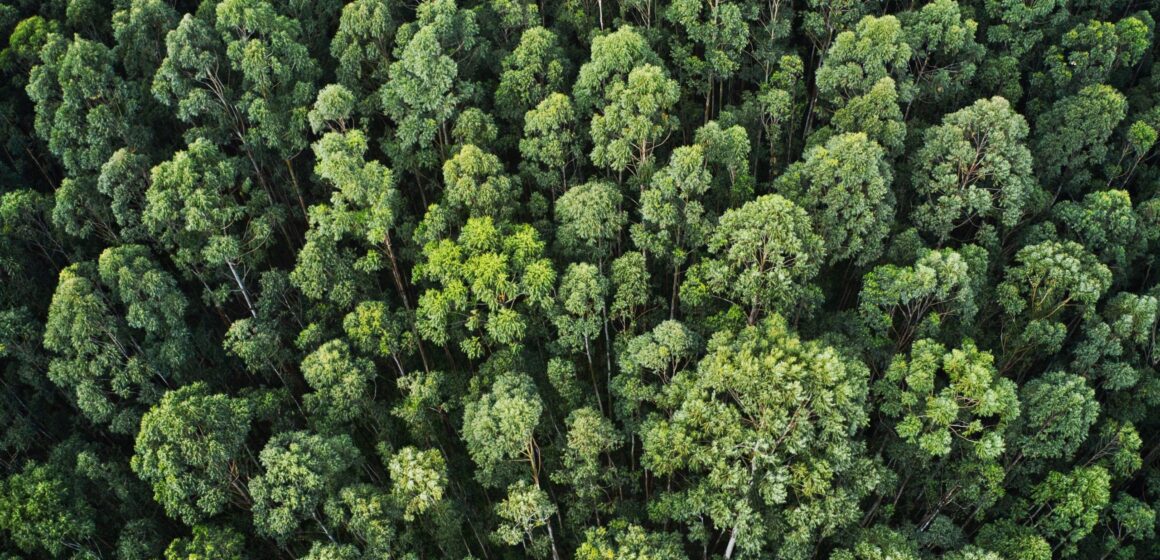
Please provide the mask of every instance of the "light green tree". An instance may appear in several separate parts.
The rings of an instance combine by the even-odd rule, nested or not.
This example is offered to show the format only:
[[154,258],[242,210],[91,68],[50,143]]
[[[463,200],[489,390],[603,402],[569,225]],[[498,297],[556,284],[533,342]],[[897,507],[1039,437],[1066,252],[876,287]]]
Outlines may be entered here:
[[456,239],[443,239],[428,243],[423,250],[423,258],[414,269],[415,278],[432,284],[418,300],[417,327],[422,338],[443,346],[456,339],[467,357],[474,359],[482,357],[488,349],[521,346],[530,322],[538,311],[546,311],[552,303],[551,292],[557,278],[551,262],[544,257],[544,244],[531,226],[505,224],[498,227],[490,217],[469,219]]
[[867,423],[866,400],[869,373],[865,366],[820,343],[799,340],[779,315],[772,315],[735,333],[727,330],[716,333],[697,369],[678,372],[659,399],[665,413],[642,426],[643,465],[661,479],[671,479],[649,509],[655,516],[698,527],[707,522],[711,531],[690,531],[689,536],[715,547],[724,542],[724,558],[760,557],[772,550],[782,558],[809,558],[818,540],[858,522],[857,502],[875,486],[878,474],[862,448],[850,436]]

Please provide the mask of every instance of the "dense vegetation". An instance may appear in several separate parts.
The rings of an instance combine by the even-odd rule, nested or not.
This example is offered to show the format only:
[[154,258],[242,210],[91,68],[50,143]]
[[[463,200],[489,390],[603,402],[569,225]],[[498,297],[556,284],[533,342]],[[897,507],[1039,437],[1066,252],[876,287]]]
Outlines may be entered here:
[[1155,30],[1160,3],[1135,0],[558,0],[43,0],[0,1],[0,136],[0,559],[486,559],[671,560],[680,558],[882,560],[1123,559],[1160,557],[1160,347],[1160,68]]

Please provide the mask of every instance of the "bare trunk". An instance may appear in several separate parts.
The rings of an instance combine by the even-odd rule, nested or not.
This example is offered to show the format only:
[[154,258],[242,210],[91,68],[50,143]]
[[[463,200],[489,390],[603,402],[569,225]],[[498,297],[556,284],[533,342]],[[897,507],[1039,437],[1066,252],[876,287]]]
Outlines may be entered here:
[[255,320],[258,316],[257,312],[253,305],[251,297],[240,276],[232,260],[227,260],[226,262],[230,270],[236,284],[241,292],[246,305],[252,316]]
[[730,538],[726,547],[724,558],[727,560],[731,559],[736,542],[738,529],[735,525],[731,532]]

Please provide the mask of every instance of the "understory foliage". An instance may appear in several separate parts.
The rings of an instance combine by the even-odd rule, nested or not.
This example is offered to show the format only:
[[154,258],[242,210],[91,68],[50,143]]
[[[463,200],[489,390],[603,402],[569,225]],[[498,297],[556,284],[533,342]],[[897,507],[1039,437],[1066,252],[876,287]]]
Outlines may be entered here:
[[239,560],[243,559],[950,560],[1152,559],[1160,557],[1160,44],[1155,35],[1160,3],[1128,0],[412,0],[0,0],[0,559]]

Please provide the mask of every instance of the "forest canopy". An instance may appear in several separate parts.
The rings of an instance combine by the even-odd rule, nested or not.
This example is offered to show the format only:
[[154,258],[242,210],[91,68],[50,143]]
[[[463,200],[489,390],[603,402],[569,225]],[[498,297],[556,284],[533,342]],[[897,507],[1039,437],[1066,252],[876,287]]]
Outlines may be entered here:
[[0,25],[0,560],[480,559],[623,560],[957,560],[1148,559],[1160,557],[1160,69],[1154,0],[1,0]]

